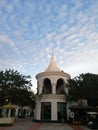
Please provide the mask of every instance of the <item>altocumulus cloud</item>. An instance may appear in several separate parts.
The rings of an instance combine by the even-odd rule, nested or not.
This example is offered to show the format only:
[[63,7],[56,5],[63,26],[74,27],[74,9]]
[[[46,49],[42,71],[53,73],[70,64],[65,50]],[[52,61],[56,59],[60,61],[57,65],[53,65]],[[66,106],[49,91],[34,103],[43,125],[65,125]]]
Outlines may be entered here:
[[17,69],[22,73],[27,74],[32,76],[32,82],[34,83],[35,89],[36,85],[35,75],[40,72],[45,70],[48,66],[53,50],[55,57],[56,61],[59,67],[72,76],[75,76],[81,73],[91,72],[92,73],[98,73],[98,38],[97,40],[98,34],[98,0],[85,0],[87,1],[81,0],[51,0],[47,1],[43,0],[39,1],[38,0],[34,1],[15,0],[11,1],[7,0],[0,0],[0,7],[0,21],[0,49],[1,53],[0,64],[0,69],[11,68]]

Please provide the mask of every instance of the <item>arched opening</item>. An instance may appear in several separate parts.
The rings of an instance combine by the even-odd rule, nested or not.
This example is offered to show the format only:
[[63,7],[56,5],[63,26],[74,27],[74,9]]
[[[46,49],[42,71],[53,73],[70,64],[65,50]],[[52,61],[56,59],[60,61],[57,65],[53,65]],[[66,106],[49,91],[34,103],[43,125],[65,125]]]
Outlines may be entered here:
[[45,94],[51,94],[52,92],[52,87],[50,79],[46,78],[44,81],[43,85],[43,89],[42,93]]
[[64,80],[63,79],[59,79],[57,80],[56,89],[56,93],[59,94],[65,94],[65,89]]

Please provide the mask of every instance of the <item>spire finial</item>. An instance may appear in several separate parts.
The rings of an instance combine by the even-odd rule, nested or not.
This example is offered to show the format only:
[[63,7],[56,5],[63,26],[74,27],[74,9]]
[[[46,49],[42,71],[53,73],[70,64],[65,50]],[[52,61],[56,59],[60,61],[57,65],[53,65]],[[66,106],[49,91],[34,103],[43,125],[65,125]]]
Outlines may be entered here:
[[58,67],[55,61],[54,54],[52,50],[52,54],[50,63],[47,69],[45,70],[48,71],[61,71]]
[[52,47],[52,57],[54,55],[54,51]]

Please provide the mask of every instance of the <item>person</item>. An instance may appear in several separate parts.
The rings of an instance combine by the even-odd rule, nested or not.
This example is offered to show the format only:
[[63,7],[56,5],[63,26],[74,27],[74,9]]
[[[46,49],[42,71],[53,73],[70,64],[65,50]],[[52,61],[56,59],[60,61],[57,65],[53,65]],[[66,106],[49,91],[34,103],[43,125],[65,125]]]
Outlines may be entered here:
[[64,119],[63,115],[61,119],[62,123],[64,123]]

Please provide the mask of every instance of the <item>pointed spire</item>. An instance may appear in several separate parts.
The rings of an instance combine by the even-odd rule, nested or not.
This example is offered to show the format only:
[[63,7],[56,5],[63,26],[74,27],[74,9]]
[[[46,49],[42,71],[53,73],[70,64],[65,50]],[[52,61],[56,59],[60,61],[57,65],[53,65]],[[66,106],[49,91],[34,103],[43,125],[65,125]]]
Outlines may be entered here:
[[50,63],[48,67],[45,71],[45,72],[54,71],[59,71],[60,72],[61,71],[58,67],[55,61],[55,59],[53,53],[52,54],[52,55]]

